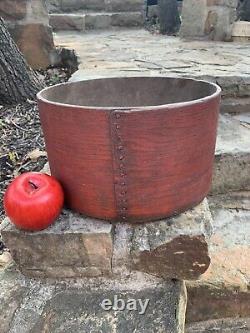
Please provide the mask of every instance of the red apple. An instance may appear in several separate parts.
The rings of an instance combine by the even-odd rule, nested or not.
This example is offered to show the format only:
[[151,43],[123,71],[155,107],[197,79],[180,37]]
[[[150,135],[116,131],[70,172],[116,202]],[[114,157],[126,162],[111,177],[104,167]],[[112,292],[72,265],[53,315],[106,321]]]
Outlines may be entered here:
[[9,185],[4,196],[4,206],[6,214],[17,227],[25,230],[36,231],[44,229],[51,225],[59,215],[63,207],[64,197],[63,190],[59,182],[53,177],[45,174],[33,172],[28,172],[19,176]]

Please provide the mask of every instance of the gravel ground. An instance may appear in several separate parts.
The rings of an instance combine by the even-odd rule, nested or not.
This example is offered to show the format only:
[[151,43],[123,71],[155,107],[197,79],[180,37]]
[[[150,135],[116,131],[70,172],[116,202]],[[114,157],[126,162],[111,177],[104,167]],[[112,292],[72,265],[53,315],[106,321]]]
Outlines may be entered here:
[[[42,169],[47,160],[47,155],[45,149],[44,140],[40,124],[38,109],[36,101],[28,101],[25,103],[12,106],[0,106],[0,135],[1,139],[0,144],[0,224],[5,216],[3,205],[3,195],[8,185],[15,177],[24,172],[33,171],[38,171]],[[68,81],[68,72],[62,69],[50,69],[41,73],[45,78],[46,85],[52,85],[58,83]],[[0,254],[4,248],[0,238]]]
[[1,118],[0,129],[2,141],[1,140],[0,155],[0,193],[1,197],[0,212],[1,218],[4,214],[2,200],[6,188],[10,181],[15,177],[21,173],[28,171],[37,171],[43,167],[43,165],[46,161],[46,155],[43,137],[41,129],[37,106],[36,102],[30,102],[10,107],[4,107],[1,111]]

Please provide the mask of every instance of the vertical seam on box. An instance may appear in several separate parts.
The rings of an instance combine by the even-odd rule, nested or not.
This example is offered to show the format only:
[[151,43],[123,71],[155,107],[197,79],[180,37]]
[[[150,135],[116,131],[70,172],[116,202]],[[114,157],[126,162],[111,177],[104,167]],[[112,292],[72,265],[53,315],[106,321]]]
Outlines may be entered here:
[[110,112],[110,121],[111,139],[113,148],[113,152],[112,156],[113,162],[114,192],[116,204],[116,211],[119,219],[123,221],[127,221],[128,215],[128,209],[127,186],[126,153],[126,149],[123,138],[122,133],[122,120],[126,114],[124,111],[115,110]]

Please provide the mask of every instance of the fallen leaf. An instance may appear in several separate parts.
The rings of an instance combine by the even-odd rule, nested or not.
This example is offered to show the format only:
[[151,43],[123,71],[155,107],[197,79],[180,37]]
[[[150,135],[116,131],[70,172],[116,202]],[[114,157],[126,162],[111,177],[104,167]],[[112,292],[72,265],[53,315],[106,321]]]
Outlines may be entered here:
[[41,151],[40,149],[36,148],[36,149],[28,153],[27,156],[30,160],[35,162],[36,161],[37,161],[39,157],[43,157],[47,156],[47,155],[46,151]]
[[38,103],[34,100],[27,99],[27,102],[30,104],[34,104],[34,105]]
[[17,159],[17,155],[16,152],[9,152],[8,155],[10,161],[14,164],[15,164]]

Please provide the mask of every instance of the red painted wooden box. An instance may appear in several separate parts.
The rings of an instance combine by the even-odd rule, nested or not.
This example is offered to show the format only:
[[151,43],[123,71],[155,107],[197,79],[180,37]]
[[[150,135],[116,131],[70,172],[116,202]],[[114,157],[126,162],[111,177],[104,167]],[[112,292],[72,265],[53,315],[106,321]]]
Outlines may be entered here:
[[189,79],[150,77],[100,79],[62,84],[47,88],[38,94],[40,115],[52,174],[62,183],[66,194],[66,204],[71,208],[84,214],[101,219],[135,222],[151,221],[179,213],[199,203],[207,194],[210,187],[215,146],[217,122],[220,98],[220,88],[215,84]]

